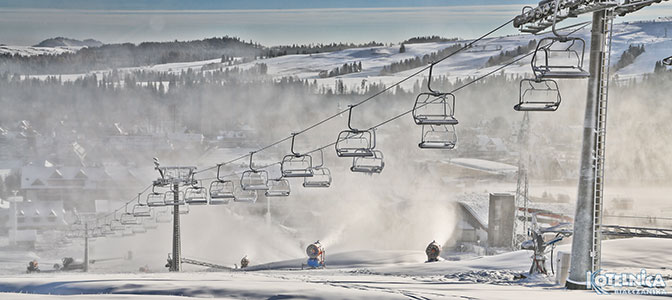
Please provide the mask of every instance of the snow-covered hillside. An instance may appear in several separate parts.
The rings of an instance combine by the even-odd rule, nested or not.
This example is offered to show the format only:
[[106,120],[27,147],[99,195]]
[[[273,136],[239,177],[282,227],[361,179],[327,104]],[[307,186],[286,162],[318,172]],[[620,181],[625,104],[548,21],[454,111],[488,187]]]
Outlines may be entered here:
[[[394,83],[401,77],[417,72],[421,67],[389,75],[380,75],[383,67],[400,61],[439,51],[457,43],[464,44],[471,40],[462,40],[454,42],[407,44],[405,53],[399,53],[399,45],[349,49],[340,51],[326,53],[284,56],[259,60],[236,66],[243,69],[250,68],[257,64],[262,63],[268,65],[268,74],[274,77],[293,76],[303,79],[317,80],[322,85],[333,85],[336,79],[341,79],[347,86],[354,87],[361,85],[363,80],[370,82]],[[616,62],[629,45],[645,45],[646,52],[637,58],[634,63],[618,71],[619,78],[627,78],[652,72],[655,62],[672,55],[672,21],[666,20],[615,24],[612,51],[612,64]],[[500,66],[484,67],[489,58],[503,51],[510,51],[527,44],[532,39],[538,40],[542,37],[525,34],[500,37],[491,37],[479,42],[473,48],[456,55],[436,66],[435,73],[453,78],[461,78],[486,74]],[[140,70],[178,73],[190,69],[198,72],[203,66],[219,63],[218,59],[181,63],[175,63],[129,68],[119,70],[129,72]],[[345,63],[361,62],[363,71],[335,77],[320,78],[318,73],[340,67]],[[528,59],[524,59],[517,64],[506,68],[505,73],[531,73]],[[586,39],[587,48],[590,44],[590,31],[589,26],[573,35]],[[62,76],[62,80],[73,80],[87,74],[71,74]],[[100,76],[111,70],[101,70],[88,73]],[[62,48],[53,48],[53,51],[70,51]],[[30,77],[45,78],[47,74]],[[585,65],[589,65],[587,52]],[[414,81],[408,81],[407,85],[412,85]],[[35,47],[24,47],[29,50]]]

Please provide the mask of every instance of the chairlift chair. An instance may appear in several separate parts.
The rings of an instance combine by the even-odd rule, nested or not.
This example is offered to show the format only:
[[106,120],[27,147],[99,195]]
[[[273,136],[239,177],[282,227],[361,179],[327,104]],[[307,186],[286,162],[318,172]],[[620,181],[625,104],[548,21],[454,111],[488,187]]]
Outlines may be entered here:
[[385,165],[383,157],[383,153],[379,150],[372,150],[373,156],[369,157],[354,157],[352,165],[350,169],[353,172],[372,174],[377,174],[381,173]]
[[123,212],[120,217],[119,222],[124,225],[136,225],[141,223],[139,219],[134,216],[131,212]]
[[293,132],[292,136],[291,149],[291,154],[284,156],[281,165],[281,169],[282,177],[289,178],[305,177],[309,177],[313,176],[312,169],[312,157],[308,154],[302,154],[295,152],[294,147],[295,138],[297,134]]
[[268,180],[269,188],[265,193],[265,197],[285,197],[289,196],[291,191],[290,186],[289,180],[285,178],[279,178],[275,179]]
[[330,170],[326,167],[324,167],[324,154],[322,149],[319,149],[320,153],[321,160],[319,165],[317,165],[312,168],[313,176],[304,178],[303,186],[307,188],[326,188],[330,187],[332,180],[331,174]]
[[233,181],[224,180],[220,177],[220,173],[221,165],[217,165],[217,179],[211,182],[209,191],[210,193],[210,205],[221,205],[228,204],[234,197],[234,185]]
[[204,205],[208,204],[208,193],[207,189],[202,186],[198,185],[194,185],[189,187],[185,190],[185,202],[190,205]]
[[155,191],[155,186],[152,186],[152,190],[147,196],[146,202],[147,206],[152,207],[159,207],[164,206],[166,205],[164,201],[164,194]]
[[434,64],[430,65],[427,87],[429,91],[421,93],[417,96],[412,113],[414,120],[417,125],[458,125],[458,120],[454,117],[456,97],[451,93],[443,93],[436,91],[431,88],[432,72]]
[[166,192],[165,192],[163,196],[164,205],[168,206],[181,205],[185,205],[185,200],[184,193],[180,191],[176,192],[178,196],[176,201],[175,196],[175,192],[171,190],[170,190]]
[[244,171],[241,176],[240,186],[243,190],[250,191],[256,191],[261,190],[263,191],[268,190],[268,172],[264,170],[260,170],[254,169],[253,164],[253,156],[255,152],[251,152],[250,155],[249,170]]
[[375,148],[375,131],[367,130],[362,130],[356,129],[351,126],[352,109],[354,106],[349,106],[348,125],[349,129],[341,131],[338,136],[337,140],[335,144],[335,149],[338,157],[369,157],[373,156],[372,150]]
[[455,125],[422,125],[422,131],[421,142],[417,145],[422,149],[438,149],[451,150],[455,149],[457,145],[458,137],[456,131]]
[[146,205],[139,204],[135,204],[133,207],[132,212],[133,216],[137,218],[147,218],[152,217],[152,211],[150,207]]
[[559,5],[558,0],[556,0],[554,15],[552,25],[553,37],[542,38],[538,44],[531,60],[531,66],[536,78],[575,79],[587,78],[591,75],[583,68],[586,44],[584,39],[559,34],[556,29],[556,25],[558,17]]
[[258,194],[256,190],[244,190],[241,185],[238,189],[237,187],[234,193],[234,202],[253,203],[251,204],[255,203],[258,197]]
[[561,97],[558,85],[556,81],[548,79],[523,79],[520,83],[519,103],[514,106],[514,110],[519,111],[556,111],[561,103]]
[[133,207],[131,212],[134,217],[139,218],[147,218],[152,216],[151,211],[151,207],[148,206],[147,203],[142,203],[141,201],[141,197],[142,193],[139,193],[137,198],[137,202]]

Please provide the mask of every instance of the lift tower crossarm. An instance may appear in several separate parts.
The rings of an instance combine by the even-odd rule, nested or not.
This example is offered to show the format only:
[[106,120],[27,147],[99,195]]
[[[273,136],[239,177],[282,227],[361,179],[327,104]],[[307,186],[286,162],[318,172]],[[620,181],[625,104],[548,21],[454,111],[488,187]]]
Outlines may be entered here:
[[[668,0],[625,0],[611,1],[589,0],[561,0],[557,2],[559,12],[556,22],[559,22],[568,18],[575,17],[588,13],[609,9],[613,9],[616,15],[621,16],[637,11],[648,6]],[[513,20],[514,27],[518,28],[523,32],[536,34],[552,26],[555,12],[556,1],[552,0],[544,0],[539,2],[538,7],[528,7],[519,15]]]

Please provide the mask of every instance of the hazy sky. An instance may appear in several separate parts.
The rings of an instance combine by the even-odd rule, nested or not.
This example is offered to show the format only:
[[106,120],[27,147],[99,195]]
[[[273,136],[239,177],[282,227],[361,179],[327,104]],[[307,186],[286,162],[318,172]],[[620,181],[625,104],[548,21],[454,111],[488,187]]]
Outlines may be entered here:
[[[93,38],[108,43],[178,40],[190,40],[223,35],[235,36],[267,45],[320,42],[365,42],[374,40],[380,42],[398,42],[414,36],[435,35],[466,38],[475,37],[508,20],[520,12],[522,6],[534,4],[538,1],[518,0],[484,0],[480,1],[440,0],[413,1],[409,0],[303,0],[229,0],[225,1],[205,0],[180,1],[176,0],[155,1],[145,0],[0,0],[0,44],[17,45],[32,45],[49,37],[62,36],[80,39]],[[627,19],[652,19],[656,17],[672,15],[672,5],[668,3],[645,9]],[[517,33],[513,27],[508,27],[497,35]]]

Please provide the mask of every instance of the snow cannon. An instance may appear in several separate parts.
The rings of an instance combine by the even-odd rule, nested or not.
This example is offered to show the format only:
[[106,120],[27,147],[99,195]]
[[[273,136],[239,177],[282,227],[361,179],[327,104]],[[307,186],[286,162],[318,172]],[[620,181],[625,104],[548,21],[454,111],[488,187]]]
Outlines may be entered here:
[[325,252],[323,247],[318,240],[316,242],[311,244],[307,247],[306,252],[309,258],[307,262],[307,265],[312,268],[317,268],[325,266],[324,261],[325,256]]
[[441,247],[436,241],[432,241],[426,248],[427,262],[437,262],[439,256],[441,252]]

